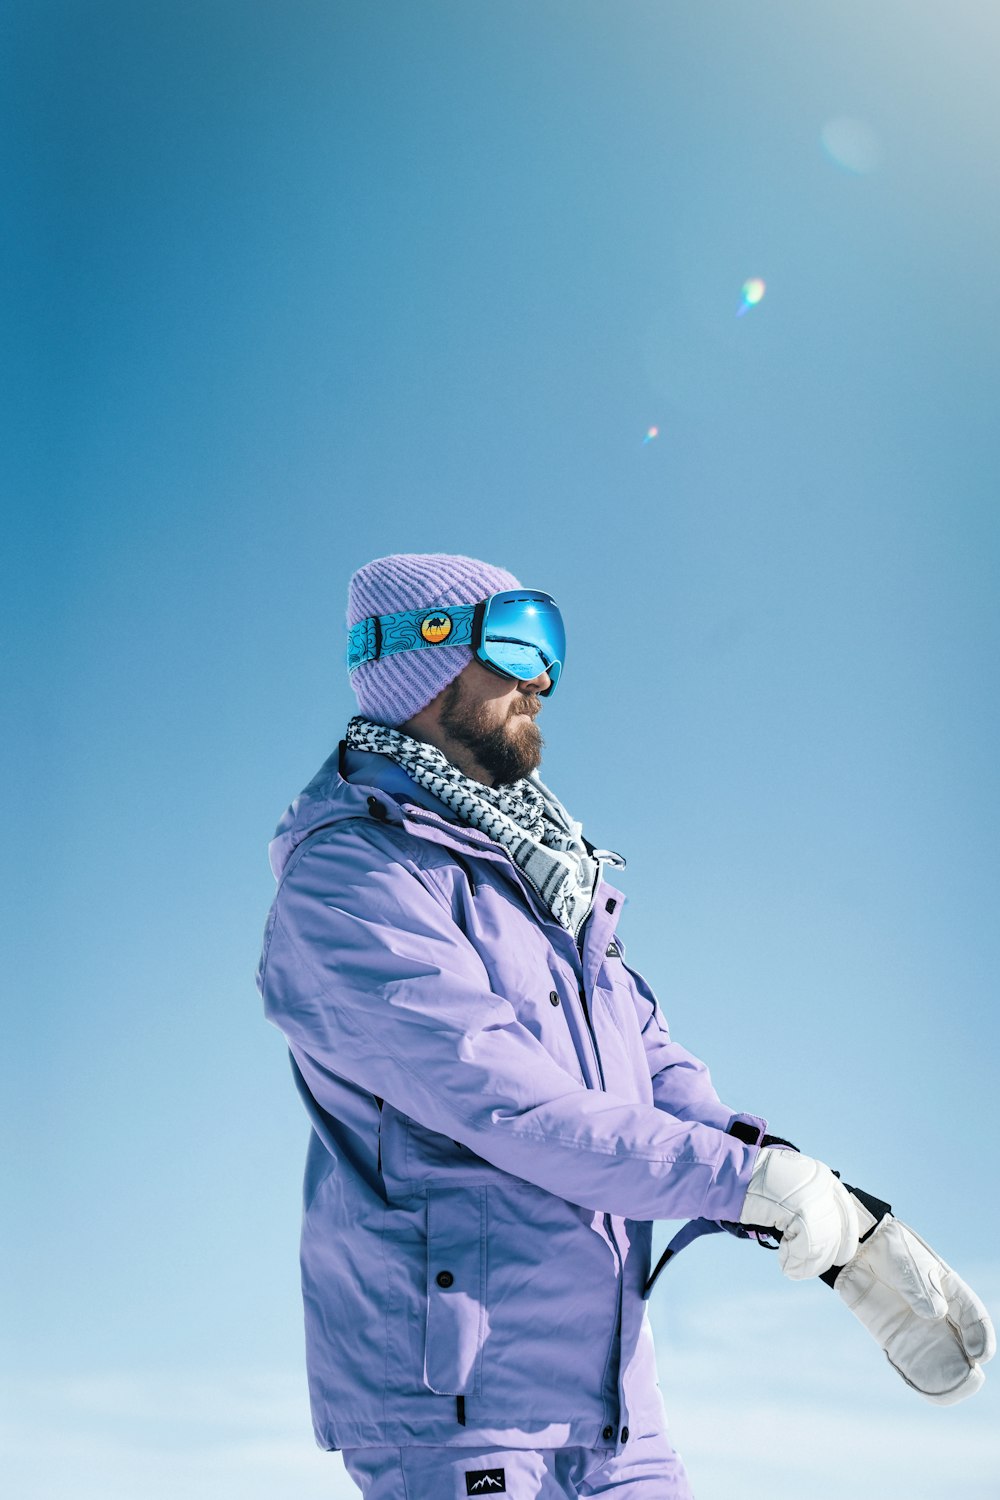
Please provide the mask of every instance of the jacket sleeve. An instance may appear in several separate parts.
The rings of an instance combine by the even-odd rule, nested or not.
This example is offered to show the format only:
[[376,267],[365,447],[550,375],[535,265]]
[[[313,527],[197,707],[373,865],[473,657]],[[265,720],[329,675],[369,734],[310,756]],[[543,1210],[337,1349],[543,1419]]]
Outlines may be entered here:
[[758,1150],[710,1126],[585,1086],[557,1064],[503,996],[494,992],[477,950],[454,922],[442,886],[383,830],[354,822],[313,843],[287,874],[275,902],[258,978],[268,1019],[322,1067],[377,1095],[427,1128],[461,1142],[493,1165],[581,1207],[638,1219],[738,1218]]
[[[744,1118],[722,1102],[713,1086],[707,1065],[671,1039],[654,993],[642,975],[622,961],[633,980],[642,1035],[651,1077],[656,1107],[683,1120],[698,1121],[725,1132],[734,1119]],[[643,1015],[648,1005],[649,1013],[643,1026]]]

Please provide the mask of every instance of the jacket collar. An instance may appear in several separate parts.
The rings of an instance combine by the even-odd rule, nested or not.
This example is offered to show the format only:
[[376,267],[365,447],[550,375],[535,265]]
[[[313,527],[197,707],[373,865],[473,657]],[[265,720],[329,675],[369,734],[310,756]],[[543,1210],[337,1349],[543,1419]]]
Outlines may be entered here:
[[[338,747],[338,775],[345,785],[355,788],[365,787],[369,794],[379,789],[388,794],[384,806],[387,821],[398,822],[407,832],[436,843],[464,857],[471,855],[492,861],[517,888],[538,918],[564,935],[566,941],[576,947],[572,934],[560,927],[504,847],[481,830],[457,820],[453,811],[412,779],[392,758],[378,753],[353,750],[343,740]],[[598,881],[593,907],[585,922],[584,967],[588,985],[592,984],[617,925],[625,898],[621,891],[602,878]]]
[[410,777],[403,767],[389,757],[380,753],[351,749],[343,739],[338,746],[338,778],[344,786],[373,793],[381,791],[388,795],[383,799],[365,798],[366,810],[385,821],[397,822],[415,836],[429,839],[465,856],[471,852],[507,867],[516,877],[519,884],[530,890],[507,850],[481,830],[459,820],[452,809]]
[[[397,824],[415,837],[427,839],[464,858],[473,857],[491,861],[520,894],[537,918],[557,931],[575,948],[573,936],[558,925],[505,849],[483,831],[456,819],[454,812],[415,781],[392,758],[378,753],[351,749],[343,739],[283,817],[269,846],[271,868],[279,881],[293,851],[310,836],[344,819],[369,816]],[[598,882],[593,908],[585,923],[585,969],[590,983],[617,925],[624,901],[623,893],[602,878]]]
[[401,765],[390,757],[379,752],[348,747],[345,739],[338,745],[338,769],[340,777],[351,784],[364,785],[383,790],[400,803],[416,804],[428,808],[449,821],[457,821],[454,812],[430,791],[415,781]]

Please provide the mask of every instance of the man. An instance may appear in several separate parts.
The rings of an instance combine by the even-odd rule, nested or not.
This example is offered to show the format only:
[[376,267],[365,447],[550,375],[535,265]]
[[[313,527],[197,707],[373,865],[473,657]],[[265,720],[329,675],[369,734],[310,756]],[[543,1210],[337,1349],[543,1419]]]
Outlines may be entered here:
[[360,706],[338,748],[282,819],[269,853],[279,889],[267,923],[258,979],[268,1018],[282,1029],[312,1128],[305,1172],[301,1259],[310,1396],[317,1443],[343,1452],[345,1466],[368,1500],[438,1500],[490,1493],[521,1497],[613,1494],[620,1500],[668,1500],[691,1495],[683,1466],[668,1437],[645,1304],[653,1220],[684,1218],[778,1239],[781,1268],[795,1280],[860,1265],[859,1236],[896,1224],[885,1205],[850,1192],[827,1167],[765,1132],[765,1122],[721,1103],[704,1064],[671,1039],[648,983],[626,961],[616,930],[624,897],[602,874],[622,857],[594,846],[538,774],[542,741],[536,720],[564,670],[565,634],[556,601],[502,569],[465,556],[422,554],[379,557],[352,576],[348,612],[350,678]]

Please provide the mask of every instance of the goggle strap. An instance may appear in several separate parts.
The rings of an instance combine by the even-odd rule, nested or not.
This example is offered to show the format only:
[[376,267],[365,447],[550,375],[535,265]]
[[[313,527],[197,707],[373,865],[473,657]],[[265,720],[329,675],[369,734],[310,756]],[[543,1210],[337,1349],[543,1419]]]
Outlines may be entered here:
[[[472,618],[477,605],[446,605],[369,617],[356,623],[349,631],[347,661],[349,671],[353,672],[360,665],[404,650],[451,645],[470,645],[472,641]],[[420,627],[427,618],[437,613],[446,614],[451,622],[451,630],[439,643],[422,636]]]
[[470,643],[473,650],[477,650],[482,641],[482,632],[485,613],[489,599],[482,599],[475,605],[471,623],[471,636]]

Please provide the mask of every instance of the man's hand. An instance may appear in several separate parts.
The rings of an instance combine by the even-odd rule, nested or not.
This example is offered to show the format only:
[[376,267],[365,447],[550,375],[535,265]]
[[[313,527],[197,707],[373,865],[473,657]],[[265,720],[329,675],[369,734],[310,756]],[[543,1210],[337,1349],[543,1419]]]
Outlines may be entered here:
[[841,1269],[833,1284],[840,1297],[882,1347],[891,1365],[909,1385],[934,1404],[952,1405],[975,1393],[986,1381],[980,1366],[992,1358],[996,1350],[995,1332],[985,1306],[972,1290],[912,1229],[888,1213],[868,1232],[874,1219],[859,1202],[858,1215],[862,1233],[869,1234],[854,1258]]
[[858,1248],[859,1228],[854,1199],[826,1165],[795,1150],[764,1146],[759,1152],[738,1222],[748,1228],[780,1231],[779,1263],[783,1272],[792,1279],[803,1279],[821,1274],[833,1265],[845,1265],[855,1256]]

